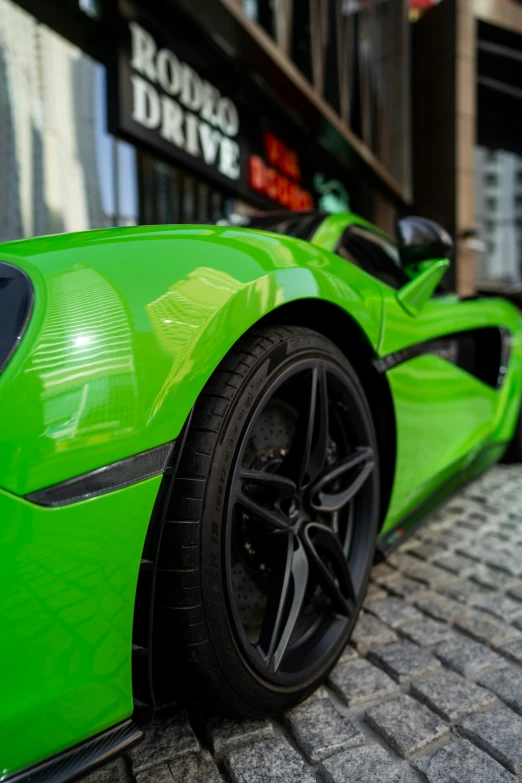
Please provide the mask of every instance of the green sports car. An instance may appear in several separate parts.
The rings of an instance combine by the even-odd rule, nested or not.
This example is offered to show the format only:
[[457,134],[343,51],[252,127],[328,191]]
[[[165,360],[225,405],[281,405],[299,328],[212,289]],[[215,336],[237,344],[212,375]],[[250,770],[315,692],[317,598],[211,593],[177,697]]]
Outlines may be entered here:
[[257,216],[246,225],[129,227],[19,241],[0,245],[0,537],[3,565],[0,571],[0,780],[58,783],[83,774],[138,740],[156,705],[176,697],[242,715],[259,716],[288,708],[311,693],[326,676],[347,642],[360,607],[375,554],[388,552],[449,494],[504,455],[521,458],[522,316],[514,303],[496,297],[460,299],[439,289],[452,241],[438,225],[416,217],[398,220],[396,242],[353,214],[330,216],[316,212]]

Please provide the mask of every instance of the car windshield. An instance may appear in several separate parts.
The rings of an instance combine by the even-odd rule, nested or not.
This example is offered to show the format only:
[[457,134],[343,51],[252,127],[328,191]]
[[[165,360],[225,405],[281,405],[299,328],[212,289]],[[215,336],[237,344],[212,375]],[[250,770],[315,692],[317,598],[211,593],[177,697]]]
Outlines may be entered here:
[[315,211],[307,212],[269,212],[250,216],[244,215],[233,215],[227,220],[220,220],[218,225],[234,225],[254,229],[270,231],[306,240],[310,240],[319,226],[327,216],[327,213]]

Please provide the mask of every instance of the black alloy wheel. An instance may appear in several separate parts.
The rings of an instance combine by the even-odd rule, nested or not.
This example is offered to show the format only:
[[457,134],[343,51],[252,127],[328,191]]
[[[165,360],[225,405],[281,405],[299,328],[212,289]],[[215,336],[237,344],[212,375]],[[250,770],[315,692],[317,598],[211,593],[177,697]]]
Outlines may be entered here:
[[[235,630],[252,665],[265,679],[282,684],[298,682],[321,662],[355,616],[365,575],[358,555],[365,530],[364,509],[358,501],[375,466],[371,435],[350,381],[336,364],[323,357],[293,361],[266,390],[246,431],[236,461],[229,494],[226,545],[228,594]],[[358,531],[354,531],[355,505],[358,510]]]
[[[377,447],[370,412],[361,387],[347,359],[332,343],[313,331],[295,326],[252,332],[240,341],[208,382],[195,410],[176,484],[188,494],[195,518],[192,523],[185,519],[188,501],[175,493],[167,516],[158,581],[158,615],[163,680],[176,667],[193,697],[235,713],[254,715],[279,711],[306,697],[326,676],[345,645],[361,605],[373,557],[378,517],[379,485]],[[181,554],[174,551],[174,541],[186,548],[193,548],[191,564],[180,577]],[[180,605],[181,587],[190,590],[190,604]],[[172,655],[182,666],[172,667]]]

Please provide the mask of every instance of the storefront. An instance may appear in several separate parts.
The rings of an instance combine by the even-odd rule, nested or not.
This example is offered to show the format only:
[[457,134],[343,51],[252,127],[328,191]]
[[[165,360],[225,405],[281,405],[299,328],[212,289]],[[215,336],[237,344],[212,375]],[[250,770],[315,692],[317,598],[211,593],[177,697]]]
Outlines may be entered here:
[[194,45],[172,35],[165,35],[146,16],[135,11],[130,17],[120,19],[119,30],[120,45],[114,70],[110,75],[115,77],[110,124],[118,135],[133,141],[139,145],[140,210],[145,222],[168,222],[213,221],[229,213],[270,209],[306,210],[317,206],[318,196],[313,187],[314,172],[306,163],[309,156],[289,147],[273,130],[277,121],[264,112],[261,117],[256,113],[257,101],[237,82],[237,73],[209,54],[195,56]]
[[[414,64],[415,200],[415,209],[443,223],[456,237],[456,262],[452,269],[455,289],[466,296],[492,283],[519,284],[522,280],[522,11],[521,5],[501,0],[482,1],[445,0],[427,13],[416,23],[413,38]],[[432,53],[439,50],[446,53],[443,59],[434,58]]]
[[0,0],[0,241],[55,232],[146,223],[213,222],[236,213],[249,213],[269,209],[352,208],[375,220],[375,202],[380,196],[395,209],[404,202],[404,194],[383,180],[381,195],[379,176],[358,151],[342,145],[327,122],[308,125],[306,112],[299,113],[272,84],[257,76],[215,31],[198,24],[179,5],[120,0]]

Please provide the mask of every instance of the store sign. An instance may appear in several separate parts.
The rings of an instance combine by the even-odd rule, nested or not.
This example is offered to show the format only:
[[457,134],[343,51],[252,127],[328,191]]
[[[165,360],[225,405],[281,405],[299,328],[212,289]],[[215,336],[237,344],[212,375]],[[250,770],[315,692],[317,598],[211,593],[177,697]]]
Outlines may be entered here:
[[264,137],[266,158],[267,162],[257,155],[249,155],[249,184],[252,189],[264,195],[286,208],[296,211],[312,209],[314,204],[312,195],[298,184],[301,179],[301,175],[298,157],[295,151],[291,150],[279,139],[274,134],[267,132]]
[[120,86],[126,97],[124,111],[130,109],[131,120],[138,126],[141,138],[145,138],[148,143],[165,151],[179,151],[230,180],[238,180],[241,174],[239,145],[236,139],[240,125],[239,115],[235,103],[208,81],[204,79],[189,65],[179,59],[171,47],[160,47],[151,33],[134,20],[129,23],[131,42],[130,61],[123,70],[123,79],[127,79],[129,83]]

